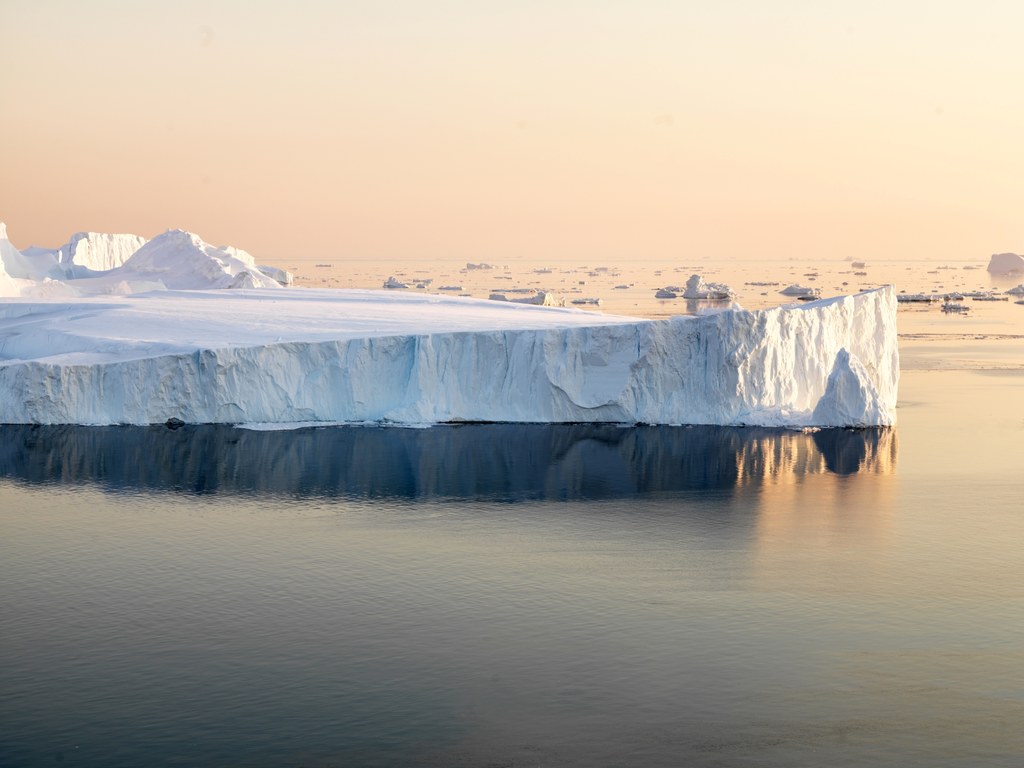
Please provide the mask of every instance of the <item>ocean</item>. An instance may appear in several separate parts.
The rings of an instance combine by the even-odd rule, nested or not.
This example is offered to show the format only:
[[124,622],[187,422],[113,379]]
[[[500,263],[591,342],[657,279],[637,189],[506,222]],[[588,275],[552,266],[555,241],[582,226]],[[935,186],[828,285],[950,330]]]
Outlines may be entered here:
[[[611,425],[465,425],[424,428],[340,427],[261,432],[231,427],[0,427],[0,766],[109,766],[1017,766],[1024,760],[1024,483],[1019,460],[1024,433],[1024,309],[1010,302],[979,303],[967,316],[948,317],[931,305],[900,307],[902,376],[897,426],[893,429],[798,431],[718,427],[626,427]],[[653,290],[691,271],[650,267],[581,276],[612,311],[658,316],[687,308],[653,301]],[[903,277],[909,291],[986,286],[984,271],[891,262],[867,274],[888,282]],[[796,283],[811,266],[750,264],[706,274],[738,286],[763,277]],[[813,267],[827,296],[846,278],[846,263]],[[744,307],[778,303],[777,288],[747,286],[739,298]],[[517,268],[510,283],[526,284],[533,269]],[[368,276],[339,263],[324,273]],[[431,273],[467,278],[451,265]]]

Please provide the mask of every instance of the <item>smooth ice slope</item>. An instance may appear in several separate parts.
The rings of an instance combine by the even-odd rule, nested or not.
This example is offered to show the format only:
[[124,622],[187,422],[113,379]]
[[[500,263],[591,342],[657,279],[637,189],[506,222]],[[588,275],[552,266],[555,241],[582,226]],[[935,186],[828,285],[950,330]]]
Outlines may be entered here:
[[180,230],[170,230],[146,243],[119,268],[107,273],[107,277],[119,276],[125,279],[158,281],[171,290],[194,290],[232,288],[278,288],[281,284],[259,271],[252,256],[244,251],[230,247],[220,248],[207,244],[197,235]]
[[[855,415],[856,425],[892,424],[899,373],[893,288],[887,288],[793,307],[753,312],[734,310],[703,316],[654,321],[508,303],[379,291],[321,291],[158,292],[149,295],[57,301],[12,301],[0,304],[0,423],[147,424],[176,418],[195,423],[391,421],[405,423],[464,421],[555,422],[615,422],[665,424],[836,425]],[[870,385],[873,405],[862,406],[861,385]]]

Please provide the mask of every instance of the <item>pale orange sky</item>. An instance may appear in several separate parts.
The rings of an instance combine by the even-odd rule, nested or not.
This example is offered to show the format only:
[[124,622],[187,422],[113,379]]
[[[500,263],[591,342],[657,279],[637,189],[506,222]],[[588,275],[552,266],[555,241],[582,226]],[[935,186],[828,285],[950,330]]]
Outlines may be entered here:
[[600,2],[441,0],[430,2],[125,2],[69,0],[0,0],[0,162],[0,213],[16,246],[59,245],[78,229],[154,235],[170,227],[189,228],[213,243],[238,245],[271,263],[302,255],[318,258],[615,259],[836,257],[985,258],[994,251],[1024,249],[1024,2],[846,1]]

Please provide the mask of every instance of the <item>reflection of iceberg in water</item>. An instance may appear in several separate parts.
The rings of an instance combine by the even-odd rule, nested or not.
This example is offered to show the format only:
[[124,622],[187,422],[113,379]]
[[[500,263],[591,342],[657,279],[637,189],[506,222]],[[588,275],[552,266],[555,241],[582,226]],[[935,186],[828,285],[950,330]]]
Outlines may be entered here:
[[262,432],[209,424],[172,430],[161,427],[8,426],[0,428],[0,477],[33,483],[94,484],[113,490],[141,490],[201,493],[424,499],[443,498],[545,499],[558,500],[618,498],[644,494],[712,489],[723,490],[772,482],[778,478],[823,473],[892,472],[897,447],[893,430],[825,430],[809,433],[757,428],[709,427],[619,427],[607,425],[489,424],[432,427],[428,429],[341,427]]
[[849,475],[861,472],[885,475],[894,471],[897,451],[896,432],[891,429],[854,430],[841,428],[820,430],[811,433],[767,431],[752,436],[742,447],[737,455],[738,483],[760,482],[779,476],[794,476],[827,473]]

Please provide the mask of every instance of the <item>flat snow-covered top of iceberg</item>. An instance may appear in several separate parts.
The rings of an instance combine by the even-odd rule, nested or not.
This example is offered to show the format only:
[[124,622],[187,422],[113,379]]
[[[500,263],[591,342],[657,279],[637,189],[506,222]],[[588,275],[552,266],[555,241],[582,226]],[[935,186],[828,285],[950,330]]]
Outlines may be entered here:
[[647,321],[579,310],[506,303],[459,297],[418,295],[380,291],[297,288],[292,290],[196,291],[161,291],[138,295],[45,300],[17,298],[0,303],[0,364],[30,360],[76,365],[234,347],[251,347],[290,342],[346,341],[354,339],[479,331],[527,330],[614,325]]

